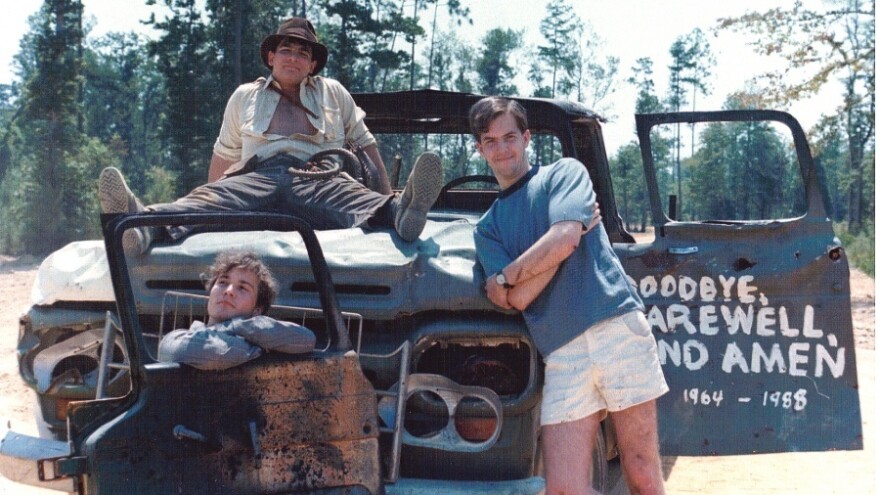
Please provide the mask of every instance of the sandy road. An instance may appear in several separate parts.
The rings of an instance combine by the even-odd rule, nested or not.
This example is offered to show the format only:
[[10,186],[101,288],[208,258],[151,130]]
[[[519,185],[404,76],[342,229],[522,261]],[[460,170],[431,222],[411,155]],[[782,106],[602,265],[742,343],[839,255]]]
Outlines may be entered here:
[[[876,412],[875,309],[875,281],[859,272],[853,272],[851,281],[857,364],[860,387],[862,423],[866,447],[861,451],[773,454],[715,457],[664,457],[664,472],[668,494],[756,495],[777,494],[837,494],[844,495],[877,493]],[[18,317],[28,304],[31,285],[38,265],[32,260],[16,260],[0,257],[0,300],[5,302],[0,308],[0,430],[9,427],[20,432],[36,435],[36,428],[32,420],[33,392],[24,386],[18,375],[15,353]],[[33,488],[11,482],[0,476],[0,495],[46,495],[60,492]]]

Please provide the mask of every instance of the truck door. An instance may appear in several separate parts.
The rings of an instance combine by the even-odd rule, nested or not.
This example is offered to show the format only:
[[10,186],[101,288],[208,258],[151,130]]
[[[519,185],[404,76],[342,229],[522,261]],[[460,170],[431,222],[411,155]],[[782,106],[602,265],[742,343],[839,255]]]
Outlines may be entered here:
[[[862,448],[861,424],[850,301],[849,270],[845,251],[832,230],[807,142],[799,123],[787,113],[766,110],[637,115],[637,127],[648,192],[642,208],[651,211],[653,240],[615,246],[644,301],[670,391],[658,401],[661,450],[665,455],[716,455]],[[637,193],[620,210],[631,231],[640,231]]]
[[[305,222],[293,217],[264,214],[205,214],[167,216],[149,215],[111,218],[103,224],[121,325],[131,361],[132,389],[125,398],[80,403],[71,409],[68,422],[73,456],[60,464],[80,477],[80,493],[108,494],[199,493],[253,494],[278,493],[382,493],[376,395],[351,347],[348,328],[340,310],[325,261],[314,232]],[[202,371],[176,363],[155,362],[154,326],[143,301],[136,301],[121,241],[124,228],[146,225],[208,225],[235,235],[242,229],[252,238],[254,227],[277,232],[296,230],[300,236],[291,240],[291,249],[305,249],[319,294],[321,308],[290,308],[293,317],[270,311],[272,317],[297,321],[313,330],[328,349],[300,355],[272,354],[224,371]],[[160,316],[177,322],[188,314],[200,315],[203,307],[194,302]],[[291,262],[292,256],[276,247],[283,254],[262,256],[267,266],[277,268]],[[247,242],[228,237],[230,244],[246,250]],[[207,250],[208,260],[216,254]]]

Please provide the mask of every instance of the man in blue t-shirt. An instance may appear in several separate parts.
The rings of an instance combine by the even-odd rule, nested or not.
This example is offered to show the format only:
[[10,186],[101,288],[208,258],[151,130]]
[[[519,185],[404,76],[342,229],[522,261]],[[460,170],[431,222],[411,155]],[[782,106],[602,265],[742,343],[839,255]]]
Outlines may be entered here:
[[568,157],[546,167],[530,166],[526,153],[530,138],[525,111],[516,101],[491,96],[477,102],[470,110],[471,129],[477,141],[477,150],[487,161],[501,187],[499,196],[477,225],[475,237],[478,258],[487,276],[485,287],[490,301],[503,308],[521,310],[530,333],[545,361],[545,381],[541,406],[542,448],[548,495],[590,493],[592,450],[600,423],[609,412],[615,428],[624,472],[632,493],[664,494],[658,443],[655,399],[668,390],[658,359],[656,342],[643,313],[645,307],[625,273],[597,216],[595,191],[585,165]]

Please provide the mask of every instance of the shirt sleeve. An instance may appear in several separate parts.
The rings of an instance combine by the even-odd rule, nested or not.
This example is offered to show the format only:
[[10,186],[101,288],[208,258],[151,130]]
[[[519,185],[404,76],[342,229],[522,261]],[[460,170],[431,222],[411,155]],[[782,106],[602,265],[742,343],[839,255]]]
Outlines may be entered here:
[[579,221],[585,226],[589,226],[593,213],[593,206],[596,201],[596,195],[588,171],[582,163],[574,159],[569,158],[560,160],[552,169],[547,181],[548,193],[548,209],[549,221],[551,225],[563,221]]
[[178,362],[203,370],[224,370],[244,363],[261,355],[262,351],[260,347],[251,344],[241,337],[226,331],[218,329],[213,326],[206,326],[200,323],[188,329],[174,330],[163,337],[159,344],[158,351],[158,360],[164,362]]
[[507,250],[504,246],[492,225],[481,221],[477,226],[474,232],[475,247],[479,263],[484,271],[483,278],[491,274],[497,273],[513,261]]
[[261,315],[252,318],[244,319],[236,318],[229,322],[229,329],[232,334],[245,339],[250,343],[258,346],[266,350],[295,354],[311,352],[314,348],[316,339],[314,333],[301,325],[289,322],[276,320],[266,316]]
[[213,148],[213,152],[224,159],[235,162],[241,160],[242,152],[241,113],[247,93],[244,85],[236,89],[236,90],[229,99],[226,106],[219,134]]
[[367,127],[364,121],[366,114],[361,108],[357,106],[352,96],[341,84],[334,80],[330,80],[324,79],[325,83],[332,84],[332,92],[339,106],[343,123],[346,141],[352,141],[363,147],[378,143]]

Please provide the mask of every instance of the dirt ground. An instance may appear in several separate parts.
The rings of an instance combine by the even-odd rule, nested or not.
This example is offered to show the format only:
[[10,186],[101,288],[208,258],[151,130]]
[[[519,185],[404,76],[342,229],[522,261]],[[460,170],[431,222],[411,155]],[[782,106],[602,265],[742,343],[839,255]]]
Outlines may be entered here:
[[[853,271],[851,278],[853,313],[865,449],[861,451],[769,454],[746,456],[704,457],[664,457],[664,472],[668,494],[711,494],[715,495],[770,494],[876,494],[877,482],[876,432],[875,281],[861,272]],[[0,300],[5,301],[0,307],[0,435],[8,428],[24,433],[37,435],[33,417],[33,392],[24,386],[18,375],[15,353],[19,315],[28,307],[31,287],[39,261],[30,258],[18,259],[0,256]],[[0,495],[30,495],[60,493],[15,484],[0,476]]]

